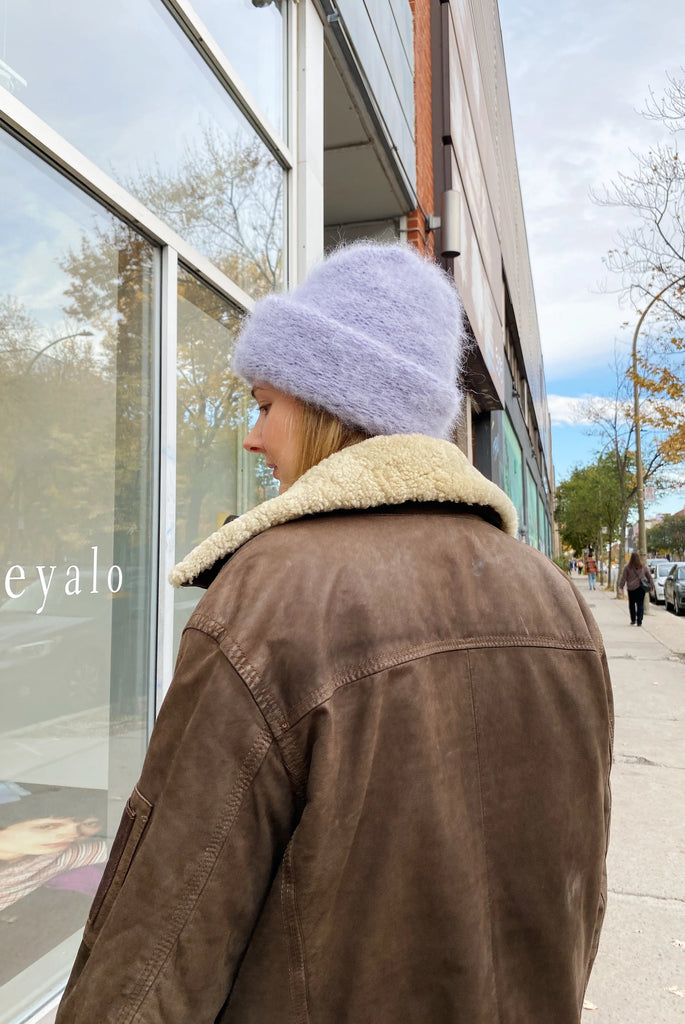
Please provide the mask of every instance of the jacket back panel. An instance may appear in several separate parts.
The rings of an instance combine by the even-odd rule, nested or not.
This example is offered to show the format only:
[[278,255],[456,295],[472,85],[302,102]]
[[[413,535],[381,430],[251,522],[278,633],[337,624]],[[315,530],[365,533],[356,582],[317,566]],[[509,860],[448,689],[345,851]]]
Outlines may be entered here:
[[303,788],[303,812],[275,880],[222,1021],[263,1021],[265,991],[272,991],[275,1010],[288,990],[294,1020],[338,1021],[577,1021],[601,921],[609,803],[610,695],[599,635],[568,580],[543,556],[511,540],[479,518],[441,507],[336,514],[279,528],[237,554],[213,586],[200,611],[224,616],[238,652],[234,662],[270,715],[293,777]]

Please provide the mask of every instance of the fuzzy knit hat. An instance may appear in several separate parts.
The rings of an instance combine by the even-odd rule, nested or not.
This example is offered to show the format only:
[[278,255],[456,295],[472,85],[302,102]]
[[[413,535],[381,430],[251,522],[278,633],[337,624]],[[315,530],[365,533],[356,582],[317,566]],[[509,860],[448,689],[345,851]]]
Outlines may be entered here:
[[370,435],[421,433],[436,437],[447,438],[458,411],[460,393],[457,384],[465,337],[463,310],[454,285],[444,272],[409,245],[362,242],[340,248],[312,270],[306,280],[291,293],[272,294],[259,300],[242,330],[235,350],[234,371],[251,385],[262,382],[331,412],[347,424],[359,428]]

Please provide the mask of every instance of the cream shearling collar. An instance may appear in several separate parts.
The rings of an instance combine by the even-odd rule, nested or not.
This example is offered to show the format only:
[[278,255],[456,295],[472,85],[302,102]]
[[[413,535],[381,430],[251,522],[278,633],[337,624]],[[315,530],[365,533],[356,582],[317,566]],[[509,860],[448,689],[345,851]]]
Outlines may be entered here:
[[248,540],[271,527],[312,514],[348,509],[361,509],[412,502],[429,502],[442,501],[489,507],[499,516],[503,531],[515,537],[518,526],[516,508],[503,491],[474,468],[454,444],[420,434],[375,436],[333,454],[305,473],[284,493],[260,504],[219,529],[189,553],[170,573],[169,582],[176,587],[191,584],[198,576],[235,551]]

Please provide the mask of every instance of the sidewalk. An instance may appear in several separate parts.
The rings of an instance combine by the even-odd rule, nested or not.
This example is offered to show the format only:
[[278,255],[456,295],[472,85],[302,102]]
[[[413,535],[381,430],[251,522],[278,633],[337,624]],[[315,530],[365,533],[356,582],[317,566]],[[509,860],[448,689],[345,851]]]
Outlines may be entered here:
[[685,1021],[685,734],[685,618],[666,612],[662,606],[651,606],[640,629],[629,625],[628,603],[603,590],[587,591],[587,579],[581,576],[573,581],[588,602],[602,632],[613,682],[616,717],[614,764],[612,775],[613,805],[611,840],[608,860],[609,900],[598,956],[588,989],[582,1024],[674,1024]]

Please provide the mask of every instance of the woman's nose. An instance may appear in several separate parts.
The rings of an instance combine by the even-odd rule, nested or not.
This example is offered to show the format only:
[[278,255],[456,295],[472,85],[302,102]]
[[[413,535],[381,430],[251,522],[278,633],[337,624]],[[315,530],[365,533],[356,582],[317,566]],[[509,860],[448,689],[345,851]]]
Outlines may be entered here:
[[244,439],[242,443],[245,450],[254,453],[260,453],[264,450],[261,444],[260,436],[255,425],[249,432]]

